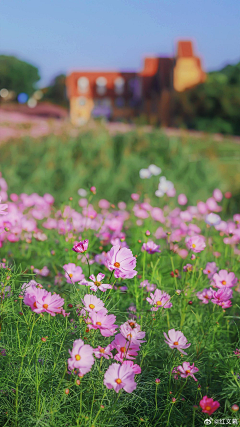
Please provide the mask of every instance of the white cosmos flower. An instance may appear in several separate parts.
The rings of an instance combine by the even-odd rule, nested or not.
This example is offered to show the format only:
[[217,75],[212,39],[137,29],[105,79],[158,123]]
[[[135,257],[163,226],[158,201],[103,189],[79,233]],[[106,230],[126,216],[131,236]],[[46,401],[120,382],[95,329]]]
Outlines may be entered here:
[[79,188],[78,193],[80,197],[85,197],[87,195],[87,191],[84,189],[80,189]]
[[212,213],[208,214],[205,218],[205,222],[209,225],[215,226],[220,224],[221,223],[221,219],[220,216],[214,213]]
[[148,168],[148,169],[152,175],[156,176],[162,173],[160,172],[162,171],[161,168],[160,168],[157,166],[153,164],[151,164]]
[[149,169],[141,169],[139,172],[140,178],[143,179],[149,178],[151,177],[151,173]]

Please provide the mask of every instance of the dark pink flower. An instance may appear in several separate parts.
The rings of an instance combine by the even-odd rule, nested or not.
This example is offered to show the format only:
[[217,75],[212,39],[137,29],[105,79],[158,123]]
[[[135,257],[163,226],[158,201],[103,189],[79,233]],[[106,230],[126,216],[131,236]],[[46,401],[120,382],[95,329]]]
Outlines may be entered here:
[[214,292],[212,289],[213,288],[206,289],[206,288],[202,291],[201,291],[196,294],[199,299],[205,304],[206,304],[212,299]]
[[133,278],[137,273],[138,272],[133,269],[136,267],[136,259],[133,255],[131,250],[127,248],[123,248],[122,249],[120,245],[114,245],[108,253],[108,258],[106,264],[107,268],[111,271],[115,270],[114,271],[114,274],[116,278]]
[[74,251],[78,253],[83,253],[87,251],[88,247],[88,241],[87,239],[82,241],[81,241],[75,244],[74,245],[72,249]]
[[109,389],[114,389],[117,394],[122,388],[127,392],[130,393],[135,390],[137,385],[134,379],[135,374],[132,368],[132,367],[127,364],[123,364],[121,365],[116,363],[112,363],[114,364],[110,365],[104,376],[104,385]]
[[149,241],[149,242],[143,244],[142,247],[142,251],[146,251],[150,254],[155,254],[153,253],[160,252],[158,253],[162,252],[160,250],[160,245],[156,245],[153,241]]
[[228,288],[232,287],[236,284],[238,279],[237,278],[233,272],[228,273],[227,270],[220,270],[219,273],[215,273],[213,276],[213,280],[215,281],[217,287],[220,288]]
[[146,301],[150,302],[148,303],[153,306],[151,309],[151,311],[156,311],[160,308],[170,308],[172,307],[172,303],[170,301],[171,298],[170,295],[165,292],[158,289],[156,289],[154,293],[150,293],[150,297],[148,297],[147,296]]
[[181,331],[177,331],[174,329],[172,329],[168,331],[168,337],[166,333],[164,333],[166,340],[165,342],[169,345],[169,347],[173,349],[175,348],[179,350],[182,353],[186,355],[188,353],[186,353],[181,349],[185,349],[188,348],[191,344],[192,343],[187,343],[187,340],[183,333]]
[[202,408],[202,412],[205,413],[209,414],[207,415],[212,415],[214,411],[215,412],[220,406],[220,403],[217,401],[213,401],[213,399],[206,396],[204,396],[202,400],[200,402],[200,407]]
[[68,350],[71,357],[68,360],[68,367],[71,372],[74,369],[78,369],[80,373],[84,375],[90,371],[92,366],[93,365],[95,361],[93,355],[93,348],[89,345],[85,345],[83,341],[84,340],[78,339],[74,341],[72,351]]
[[189,362],[183,362],[183,364],[178,366],[177,369],[180,374],[181,377],[184,378],[188,378],[186,377],[191,376],[196,382],[197,380],[193,374],[199,371],[199,369],[194,366],[194,362],[191,366]]

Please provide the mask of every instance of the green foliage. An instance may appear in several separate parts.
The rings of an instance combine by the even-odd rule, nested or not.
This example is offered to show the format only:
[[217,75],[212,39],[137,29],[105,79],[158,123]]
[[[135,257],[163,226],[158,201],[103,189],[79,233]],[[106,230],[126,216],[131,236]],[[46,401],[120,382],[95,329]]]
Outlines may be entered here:
[[0,88],[5,88],[18,94],[22,92],[27,93],[30,97],[35,89],[35,84],[40,78],[39,74],[38,69],[34,66],[13,56],[0,55]]
[[235,206],[231,206],[231,210],[236,210],[239,205],[240,155],[240,146],[228,140],[219,143],[208,138],[200,139],[188,137],[179,138],[166,136],[158,130],[147,133],[139,129],[122,135],[118,134],[111,137],[107,131],[99,125],[95,131],[84,131],[74,138],[65,133],[61,137],[51,135],[38,140],[31,138],[20,139],[0,145],[1,171],[9,186],[9,192],[21,192],[30,193],[37,192],[42,196],[46,191],[55,197],[58,204],[64,202],[71,196],[77,204],[77,189],[82,188],[88,189],[92,185],[97,186],[97,198],[106,197],[111,203],[116,203],[121,200],[127,202],[134,191],[145,192],[157,203],[158,199],[154,196],[158,183],[158,177],[153,177],[149,180],[141,180],[139,176],[139,169],[148,167],[152,163],[161,167],[163,175],[175,183],[177,193],[186,193],[190,203],[195,203],[199,200],[206,200],[215,188],[219,188],[223,191],[232,191],[236,196],[234,200]]
[[66,88],[65,84],[66,76],[63,74],[59,74],[61,75],[56,76],[50,86],[46,88],[44,95],[44,100],[48,100],[54,103],[64,106],[68,106],[68,102],[66,94]]
[[195,129],[208,132],[218,132],[226,134],[231,134],[240,135],[240,62],[235,65],[228,65],[218,72],[212,72],[208,74],[206,82],[194,88],[181,93],[175,93],[174,97],[173,108],[174,121],[176,125],[180,126],[184,124],[189,128]]

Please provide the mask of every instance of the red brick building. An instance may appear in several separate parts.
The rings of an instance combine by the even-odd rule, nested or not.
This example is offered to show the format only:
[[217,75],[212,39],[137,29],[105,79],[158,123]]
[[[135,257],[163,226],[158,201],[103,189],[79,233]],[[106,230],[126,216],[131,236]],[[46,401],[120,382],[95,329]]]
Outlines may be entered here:
[[115,120],[122,118],[130,119],[143,113],[148,118],[150,122],[158,122],[165,126],[169,123],[170,105],[171,94],[173,90],[181,91],[205,81],[205,74],[202,69],[200,59],[194,55],[192,41],[179,41],[175,58],[149,57],[145,58],[143,71],[135,72],[82,71],[72,72],[67,78],[67,92],[70,102],[70,115],[72,123],[77,125],[85,123],[92,117],[104,116],[110,119]]

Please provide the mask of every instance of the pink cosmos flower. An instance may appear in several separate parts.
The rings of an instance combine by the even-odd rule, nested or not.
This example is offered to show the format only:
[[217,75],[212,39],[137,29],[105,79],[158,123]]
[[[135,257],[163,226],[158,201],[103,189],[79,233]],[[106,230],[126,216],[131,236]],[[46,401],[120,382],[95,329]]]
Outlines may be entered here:
[[78,339],[74,341],[72,351],[68,350],[71,357],[68,360],[68,367],[71,372],[74,369],[78,369],[80,374],[84,375],[90,371],[92,366],[93,365],[95,361],[93,355],[93,348],[89,345],[85,345],[83,341],[84,340]]
[[228,288],[232,287],[236,284],[238,279],[237,278],[233,272],[228,273],[227,270],[220,270],[219,273],[215,273],[213,276],[213,280],[215,281],[217,287],[220,288]]
[[133,361],[125,360],[122,365],[126,365],[130,366],[133,370],[134,373],[136,374],[140,374],[141,372],[141,368],[138,364],[134,364],[134,362]]
[[74,251],[78,253],[83,253],[87,251],[88,247],[88,241],[87,239],[82,241],[81,241],[75,244],[74,245],[72,249]]
[[107,310],[105,309],[104,308],[104,304],[102,300],[98,298],[94,295],[86,294],[82,300],[83,304],[84,304],[85,308],[88,312],[99,312],[99,311],[104,309],[106,314]]
[[8,212],[6,212],[7,207],[8,209],[8,204],[1,204],[1,197],[0,199],[0,215],[7,215]]
[[177,369],[180,372],[180,376],[183,378],[188,378],[186,377],[191,376],[196,382],[197,380],[194,375],[194,373],[198,372],[200,370],[194,366],[194,362],[191,366],[189,362],[183,362],[183,364],[178,366]]
[[228,308],[231,306],[231,302],[230,300],[232,297],[232,290],[233,289],[225,287],[227,288],[221,288],[216,291],[213,292],[212,301],[213,303],[218,305],[224,308]]
[[204,304],[208,304],[208,302],[212,299],[214,292],[212,289],[213,288],[206,289],[206,287],[203,291],[199,292],[197,292],[197,296]]
[[153,241],[149,241],[149,242],[143,244],[142,247],[142,251],[146,251],[150,254],[153,254],[157,252],[161,252],[160,249],[160,245],[156,245]]
[[204,413],[207,413],[208,415],[212,415],[214,411],[215,412],[220,406],[220,403],[217,401],[213,401],[213,399],[206,396],[204,396],[202,400],[201,400],[199,404],[202,409],[203,414]]
[[44,289],[39,288],[31,286],[28,292],[27,288],[24,298],[24,303],[29,306],[35,313],[39,313],[46,312],[51,314],[51,316],[55,316],[56,313],[62,313],[62,307],[64,303],[64,299],[57,294],[52,294]]
[[218,189],[215,189],[213,192],[213,197],[216,201],[217,202],[221,202],[223,197],[223,196],[222,192]]
[[139,345],[130,342],[120,333],[115,336],[115,338],[111,343],[112,347],[116,349],[118,352],[114,357],[114,359],[118,361],[123,362],[124,359],[133,359],[139,354],[137,353],[140,349]]
[[181,349],[185,349],[188,348],[191,344],[192,343],[187,343],[187,339],[181,331],[177,331],[174,329],[172,329],[168,331],[168,337],[166,333],[164,333],[166,340],[165,342],[169,345],[170,348],[174,349],[174,348],[178,349],[181,353],[186,355],[188,353],[186,353]]
[[101,199],[98,203],[99,207],[102,209],[109,209],[110,205],[109,201],[105,199]]
[[120,326],[120,331],[124,338],[125,338],[129,341],[134,344],[141,345],[142,342],[146,342],[142,339],[145,337],[145,332],[141,331],[140,325],[136,323],[136,321],[132,319],[130,319]]
[[85,279],[78,283],[82,284],[80,285],[90,286],[90,289],[94,291],[95,293],[98,289],[100,290],[103,292],[104,292],[108,289],[112,289],[112,285],[108,284],[101,283],[105,276],[104,274],[100,273],[96,277],[93,275],[90,276],[91,281],[86,281]]
[[136,193],[132,193],[131,196],[132,200],[137,201],[139,200],[140,196],[137,194]]
[[206,265],[205,269],[203,271],[204,274],[208,275],[208,278],[211,279],[212,279],[213,275],[217,272],[218,268],[219,267],[217,267],[215,262],[208,262]]
[[115,320],[116,320],[116,316],[112,314],[110,315],[106,315],[106,309],[104,309],[97,312],[92,311],[90,314],[91,322],[88,327],[90,329],[99,329],[102,335],[103,336],[108,337],[114,335],[116,332],[116,328],[119,326],[114,324]]
[[150,293],[150,297],[148,297],[147,296],[146,301],[150,302],[148,303],[153,306],[151,309],[151,311],[156,311],[160,308],[170,308],[172,307],[172,303],[170,301],[171,298],[170,295],[165,292],[158,289],[156,289],[154,293],[155,294]]
[[156,288],[156,285],[154,284],[150,284],[148,280],[144,280],[144,281],[140,283],[140,287],[141,287],[145,288],[146,286],[146,290],[149,292],[153,292]]
[[187,203],[187,198],[185,194],[179,194],[178,199],[179,206],[180,205],[186,205]]
[[116,363],[112,363],[114,364],[110,365],[104,376],[104,385],[109,389],[114,389],[117,394],[122,388],[128,393],[130,393],[135,390],[137,385],[134,379],[135,374],[132,367],[127,364],[124,364],[120,365]]
[[50,271],[47,266],[45,266],[41,269],[35,269],[33,270],[35,273],[44,277],[49,276],[47,275],[51,272]]
[[108,346],[104,348],[100,346],[93,350],[95,357],[98,358],[104,357],[104,358],[108,359],[113,357],[112,352],[111,354],[112,347],[113,346],[109,345]]
[[186,242],[187,247],[193,251],[193,252],[198,253],[202,251],[203,251],[206,246],[205,239],[203,236],[199,235],[197,236],[193,236],[185,240]]
[[76,266],[74,263],[64,264],[63,268],[65,271],[65,278],[67,279],[67,283],[69,283],[69,284],[77,282],[84,279],[84,275],[82,273],[82,269],[80,266]]
[[137,273],[138,272],[133,269],[136,267],[136,259],[133,255],[131,250],[127,248],[123,248],[122,249],[120,245],[114,245],[108,253],[108,259],[106,263],[107,268],[111,271],[115,270],[114,271],[114,274],[116,278],[133,278]]
[[192,271],[193,270],[193,266],[192,265],[188,263],[189,264],[187,264],[183,267],[183,271],[186,272]]

